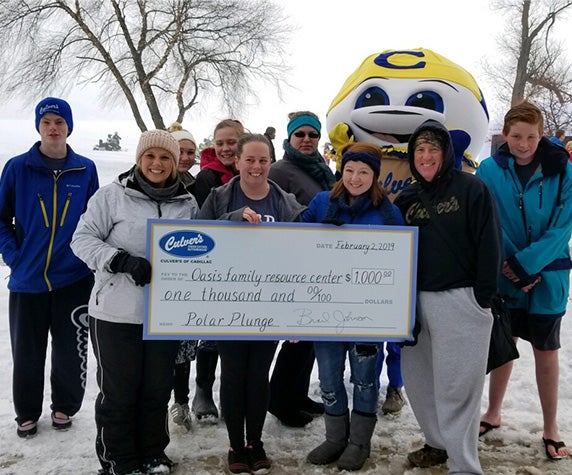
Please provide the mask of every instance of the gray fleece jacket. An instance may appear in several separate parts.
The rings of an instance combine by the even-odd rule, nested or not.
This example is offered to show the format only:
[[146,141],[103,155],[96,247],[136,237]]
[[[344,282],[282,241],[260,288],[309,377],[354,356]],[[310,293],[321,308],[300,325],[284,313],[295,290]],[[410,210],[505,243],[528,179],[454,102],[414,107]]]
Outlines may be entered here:
[[[235,176],[226,184],[216,188],[213,188],[204,203],[196,219],[215,219],[241,221],[244,208],[236,209],[229,209],[230,202],[232,197],[232,191],[234,186],[239,186],[240,176]],[[274,182],[268,179],[268,183],[273,187],[277,189],[281,197],[280,202],[280,212],[277,221],[286,222],[300,221],[302,212],[303,213],[307,207],[297,202],[294,194],[287,193]]]

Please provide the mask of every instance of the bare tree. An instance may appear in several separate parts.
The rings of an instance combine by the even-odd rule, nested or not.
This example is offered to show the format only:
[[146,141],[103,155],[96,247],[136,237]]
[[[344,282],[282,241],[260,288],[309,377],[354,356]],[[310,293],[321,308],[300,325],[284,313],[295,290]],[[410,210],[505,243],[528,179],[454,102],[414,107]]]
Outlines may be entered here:
[[568,105],[572,97],[572,71],[561,43],[554,38],[554,29],[557,21],[564,18],[567,10],[572,6],[572,1],[560,0],[493,0],[491,4],[493,9],[498,11],[507,19],[498,41],[501,59],[493,63],[489,62],[484,63],[485,74],[495,86],[497,97],[504,105],[514,105],[526,97],[532,99],[542,108],[546,118],[547,128],[552,130],[572,124],[572,111]]
[[176,120],[182,122],[184,115],[204,97],[211,94],[221,97],[229,113],[239,111],[245,97],[255,94],[251,87],[253,78],[262,79],[274,85],[280,94],[280,85],[285,67],[282,61],[283,44],[290,31],[280,7],[266,0],[0,0],[0,93],[28,98],[53,90],[63,92],[88,83],[96,83],[101,89],[107,105],[127,102],[140,129],[147,130],[144,117],[147,111],[155,128],[166,128],[162,112],[176,110]]

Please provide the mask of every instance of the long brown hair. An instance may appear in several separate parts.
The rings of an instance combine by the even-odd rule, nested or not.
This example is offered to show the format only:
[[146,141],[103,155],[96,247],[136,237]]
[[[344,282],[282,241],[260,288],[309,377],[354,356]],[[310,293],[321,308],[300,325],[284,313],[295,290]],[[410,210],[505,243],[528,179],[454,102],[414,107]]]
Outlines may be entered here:
[[[347,152],[355,152],[368,153],[378,157],[381,163],[382,156],[382,152],[381,148],[373,144],[365,142],[354,142],[346,145],[342,148],[342,157]],[[379,183],[379,175],[374,169],[374,179],[369,191],[370,198],[374,207],[378,207],[386,196],[386,192]],[[343,179],[340,178],[333,187],[330,193],[330,200],[334,200],[347,191],[343,183]]]

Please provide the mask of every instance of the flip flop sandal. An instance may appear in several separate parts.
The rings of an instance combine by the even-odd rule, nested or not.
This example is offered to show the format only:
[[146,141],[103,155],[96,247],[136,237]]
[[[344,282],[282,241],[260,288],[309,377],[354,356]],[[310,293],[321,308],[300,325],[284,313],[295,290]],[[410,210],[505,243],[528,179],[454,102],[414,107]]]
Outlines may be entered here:
[[68,417],[70,416],[61,417],[57,417],[53,411],[51,416],[52,422],[52,427],[57,430],[61,430],[64,431],[68,429],[72,426],[72,420]]
[[[566,456],[559,455],[557,453],[560,448],[567,447],[563,441],[556,441],[546,438],[542,438],[545,450],[546,457],[550,460],[560,460]],[[552,456],[549,451],[549,446],[553,447],[557,454]]]
[[29,421],[21,425],[18,425],[17,430],[17,435],[21,438],[29,438],[35,436],[37,432],[37,423],[32,421]]
[[481,432],[479,432],[479,437],[483,436],[489,432],[500,427],[500,425],[494,425],[490,423],[481,420],[480,424],[480,428],[485,429]]

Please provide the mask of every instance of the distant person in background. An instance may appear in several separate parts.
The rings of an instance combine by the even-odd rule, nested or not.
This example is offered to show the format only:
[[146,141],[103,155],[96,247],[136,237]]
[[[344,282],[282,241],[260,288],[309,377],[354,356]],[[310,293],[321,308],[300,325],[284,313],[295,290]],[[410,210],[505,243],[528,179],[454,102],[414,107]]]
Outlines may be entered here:
[[326,163],[330,164],[331,160],[335,160],[335,153],[332,146],[330,142],[326,142],[324,145],[323,150],[323,157],[326,162]]
[[555,132],[554,136],[553,136],[549,139],[551,142],[564,148],[564,144],[563,142],[565,139],[566,132],[562,129],[557,129]]
[[60,98],[47,97],[38,103],[35,110],[35,124],[41,138],[29,151],[9,160],[4,167],[0,181],[0,250],[4,261],[11,269],[9,281],[9,316],[13,363],[13,394],[18,436],[24,438],[35,435],[42,410],[44,394],[44,376],[48,336],[51,336],[51,422],[55,429],[69,429],[72,424],[71,416],[79,411],[84,397],[87,368],[88,320],[87,305],[93,284],[93,272],[70,250],[70,242],[81,214],[85,211],[88,201],[98,188],[98,177],[95,165],[91,160],[75,153],[67,143],[67,137],[73,132],[73,120],[70,105]]
[[567,142],[565,147],[569,154],[569,160],[572,164],[572,140]]
[[141,133],[135,154],[136,163],[131,169],[121,174],[110,184],[102,188],[93,196],[75,231],[71,245],[73,252],[95,271],[95,285],[89,302],[90,330],[93,349],[97,363],[96,377],[99,391],[95,404],[96,440],[96,452],[102,468],[99,475],[140,474],[170,474],[175,464],[164,453],[170,440],[167,423],[167,411],[173,384],[173,374],[178,345],[176,340],[143,340],[143,325],[145,301],[145,286],[151,282],[151,266],[145,257],[147,242],[147,219],[194,219],[199,210],[196,201],[180,181],[177,166],[180,151],[178,142],[168,131],[152,130]]
[[276,160],[275,153],[275,149],[273,143],[274,138],[275,140],[276,130],[274,127],[267,127],[266,132],[265,130],[264,136],[267,138],[270,145],[271,163],[274,163]]
[[119,150],[121,149],[120,144],[121,137],[119,135],[117,131],[116,131],[111,138],[111,143],[113,146],[114,150]]
[[[236,167],[238,140],[246,132],[240,121],[232,119],[227,119],[216,124],[214,132],[214,147],[205,148],[201,153],[201,170],[197,176],[194,188],[194,194],[201,208],[212,189],[227,183],[239,173]],[[216,342],[211,340],[201,340],[197,349],[196,360],[196,385],[195,394],[191,406],[192,411],[198,419],[208,422],[217,422],[219,415],[218,410],[213,398],[213,389],[218,361],[218,353]]]
[[[333,173],[318,150],[319,141],[321,136],[321,124],[317,115],[309,111],[298,111],[290,114],[287,129],[288,138],[283,141],[284,157],[272,164],[268,177],[274,181],[284,190],[295,195],[298,202],[306,206],[318,192],[330,190],[336,181]],[[315,357],[313,341],[301,341],[294,343],[285,340],[277,357],[271,379],[271,395],[269,411],[285,425],[293,427],[302,427],[312,421],[314,415],[324,414],[323,405],[308,397],[309,385]]]
[[[181,340],[179,343],[179,350],[175,361],[174,378],[174,401],[169,410],[171,416],[174,423],[185,428],[188,431],[191,427],[191,418],[189,404],[189,382],[191,367],[191,363],[195,358],[196,354],[197,340]],[[179,178],[188,191],[193,195],[195,178],[189,171],[196,162],[196,142],[193,135],[189,131],[184,129],[180,123],[175,122],[167,129],[179,143],[180,152],[178,166]]]

